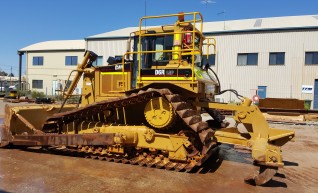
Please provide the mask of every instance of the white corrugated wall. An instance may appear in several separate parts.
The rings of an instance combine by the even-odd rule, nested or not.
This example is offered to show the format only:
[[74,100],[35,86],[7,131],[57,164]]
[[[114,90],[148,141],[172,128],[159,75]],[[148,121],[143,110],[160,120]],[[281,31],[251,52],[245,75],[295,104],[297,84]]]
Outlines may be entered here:
[[127,47],[127,39],[95,39],[93,40],[87,40],[87,50],[89,50],[94,51],[97,55],[102,56],[103,56],[103,65],[107,65],[107,60],[109,56],[113,56],[112,57],[119,55],[123,55],[126,51]]
[[[260,86],[267,86],[267,97],[276,98],[289,98],[308,99],[313,100],[313,94],[302,94],[301,89],[301,85],[313,85],[315,80],[318,79],[318,65],[312,66],[308,66],[304,64],[305,51],[318,51],[318,30],[301,30],[297,31],[278,31],[272,32],[266,31],[238,33],[231,33],[215,35],[217,42],[217,49],[216,66],[212,68],[217,72],[221,82],[222,90],[231,88],[237,90],[240,94],[251,98],[255,94],[255,90]],[[103,65],[106,65],[106,61],[109,56],[122,55],[126,50],[127,39],[122,38],[118,39],[87,39],[87,49],[95,52],[99,55],[103,55]],[[258,66],[237,66],[237,53],[258,53]],[[274,66],[269,64],[269,52],[285,52],[285,64]],[[226,102],[232,100],[237,100],[234,94],[227,93],[221,96],[221,101]]]
[[[302,94],[301,89],[301,85],[313,85],[315,79],[318,79],[318,65],[314,66],[309,66],[304,64],[305,51],[318,51],[318,31],[301,31],[294,32],[279,32],[239,33],[216,35],[217,45],[217,64],[214,68],[220,78],[222,90],[231,88],[236,90],[243,95],[251,97],[255,94],[255,90],[260,86],[267,86],[267,97],[276,98],[286,98],[313,99],[313,94]],[[258,53],[258,66],[237,66],[237,53]],[[269,52],[285,52],[285,64],[276,66],[269,64]],[[221,98],[225,101],[233,100],[235,98],[233,94],[224,94]]]

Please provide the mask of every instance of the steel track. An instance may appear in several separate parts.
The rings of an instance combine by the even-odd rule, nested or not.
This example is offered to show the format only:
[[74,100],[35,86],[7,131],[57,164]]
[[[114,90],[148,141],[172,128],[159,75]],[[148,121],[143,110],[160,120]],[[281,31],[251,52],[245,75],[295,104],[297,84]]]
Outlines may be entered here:
[[[59,131],[61,132],[64,125],[81,120],[94,119],[94,115],[107,110],[112,111],[112,110],[130,105],[137,105],[135,104],[146,102],[155,97],[163,97],[169,101],[172,105],[174,110],[176,113],[200,140],[196,140],[195,143],[201,143],[198,147],[202,148],[198,150],[194,147],[199,145],[196,144],[192,146],[192,150],[188,155],[188,160],[184,162],[180,162],[171,160],[164,155],[148,155],[150,150],[137,154],[133,154],[129,152],[124,155],[120,154],[116,154],[106,151],[104,146],[97,148],[93,146],[80,149],[66,147],[62,148],[57,148],[51,147],[50,150],[61,151],[64,153],[74,153],[86,157],[90,157],[98,159],[103,159],[110,161],[125,163],[129,163],[135,165],[145,165],[149,167],[164,168],[168,170],[184,171],[189,172],[196,166],[199,166],[207,160],[211,155],[211,151],[208,151],[216,146],[216,142],[208,139],[213,139],[214,132],[209,128],[207,123],[203,122],[199,112],[193,109],[191,104],[182,100],[181,96],[177,94],[173,94],[169,89],[155,89],[151,88],[145,91],[141,90],[137,93],[130,94],[129,96],[103,101],[97,102],[75,110],[55,114],[47,120],[46,124],[44,124],[43,129],[49,125],[56,125]],[[91,120],[94,121],[99,121],[107,124],[107,117],[99,116],[98,120]]]

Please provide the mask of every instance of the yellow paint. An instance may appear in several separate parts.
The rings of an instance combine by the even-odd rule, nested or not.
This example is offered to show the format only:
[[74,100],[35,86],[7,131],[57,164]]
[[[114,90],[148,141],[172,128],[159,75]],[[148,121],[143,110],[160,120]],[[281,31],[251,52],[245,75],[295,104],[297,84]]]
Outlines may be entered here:
[[104,75],[123,75],[121,74],[127,75],[127,72],[122,73],[124,72],[102,72],[99,74]]
[[162,128],[166,128],[172,124],[175,118],[175,114],[173,110],[172,104],[170,103],[165,99],[161,97],[157,97],[159,98],[154,98],[152,99],[147,103],[144,111],[145,117],[148,123],[152,126],[160,129]]

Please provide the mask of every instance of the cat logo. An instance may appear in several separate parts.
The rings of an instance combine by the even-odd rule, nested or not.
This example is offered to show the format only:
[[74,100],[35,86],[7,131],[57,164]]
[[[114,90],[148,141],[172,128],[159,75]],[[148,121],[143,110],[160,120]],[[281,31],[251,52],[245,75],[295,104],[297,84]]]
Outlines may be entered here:
[[115,70],[121,70],[122,69],[122,65],[115,65]]
[[155,75],[165,75],[165,70],[155,70]]

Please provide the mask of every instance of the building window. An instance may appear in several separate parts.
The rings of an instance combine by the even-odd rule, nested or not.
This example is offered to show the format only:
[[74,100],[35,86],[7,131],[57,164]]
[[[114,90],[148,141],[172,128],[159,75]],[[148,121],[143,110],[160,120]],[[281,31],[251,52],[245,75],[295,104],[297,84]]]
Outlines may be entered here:
[[69,88],[72,82],[73,81],[67,80],[69,81],[65,81],[65,86],[64,90],[67,91]]
[[318,65],[318,52],[306,52],[305,55],[305,64],[308,65]]
[[275,53],[270,53],[269,58],[269,65],[284,65],[285,63],[285,52],[277,52]]
[[[203,65],[206,65],[208,62],[209,66],[215,66],[215,61],[216,55],[214,54],[209,54],[211,55],[206,56],[208,55],[203,55],[202,61]],[[208,56],[208,61],[207,59]]]
[[258,53],[239,53],[238,56],[237,60],[237,64],[238,66],[253,65],[257,65],[258,63]]
[[173,36],[171,35],[168,35],[164,36],[159,36],[154,39],[152,43],[154,44],[153,48],[152,49],[153,51],[157,51],[151,56],[153,56],[152,61],[160,61],[165,63],[169,60],[171,60],[171,53],[167,52],[163,52],[163,50],[172,50],[173,44]]
[[103,56],[98,56],[97,58],[93,63],[94,66],[102,66],[103,64]]
[[33,65],[36,66],[43,66],[43,56],[37,56],[33,57]]
[[32,80],[32,88],[39,89],[43,89],[43,80]]
[[76,66],[78,63],[78,57],[76,56],[66,56],[65,59],[65,65],[68,66]]

